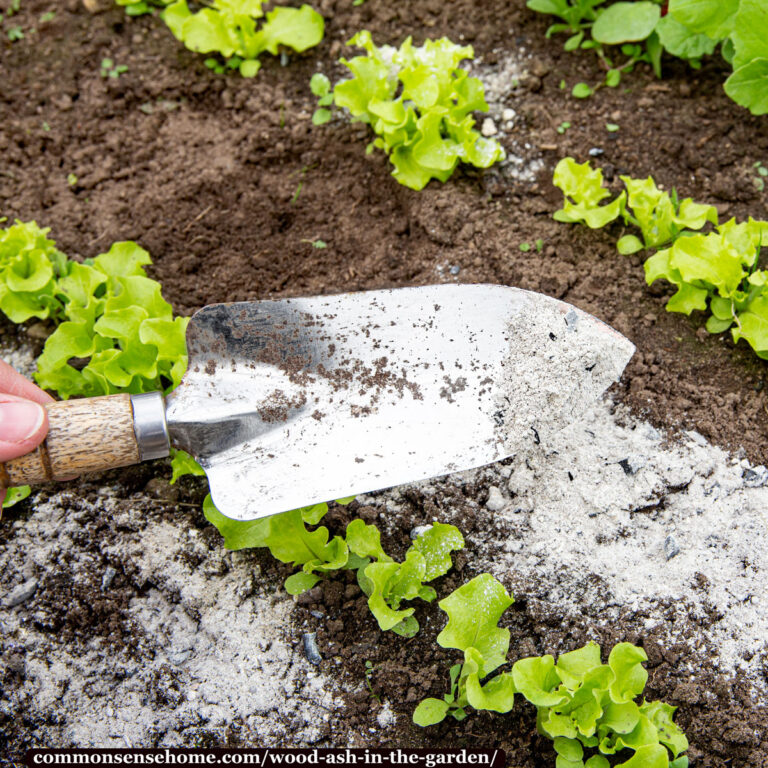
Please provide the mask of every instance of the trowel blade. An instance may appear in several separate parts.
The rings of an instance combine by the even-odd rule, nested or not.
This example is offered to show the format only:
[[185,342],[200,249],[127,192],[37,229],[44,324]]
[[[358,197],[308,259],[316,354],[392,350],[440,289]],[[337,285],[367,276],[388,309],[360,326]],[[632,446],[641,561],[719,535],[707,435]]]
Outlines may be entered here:
[[631,341],[590,315],[548,296],[509,287],[489,285],[439,285],[318,297],[212,305],[192,317],[187,333],[190,366],[181,384],[168,398],[167,419],[173,444],[191,453],[206,470],[214,503],[223,514],[237,520],[251,520],[303,506],[484,465],[510,456],[528,441],[545,442],[548,436],[579,416],[621,373],[634,351]]

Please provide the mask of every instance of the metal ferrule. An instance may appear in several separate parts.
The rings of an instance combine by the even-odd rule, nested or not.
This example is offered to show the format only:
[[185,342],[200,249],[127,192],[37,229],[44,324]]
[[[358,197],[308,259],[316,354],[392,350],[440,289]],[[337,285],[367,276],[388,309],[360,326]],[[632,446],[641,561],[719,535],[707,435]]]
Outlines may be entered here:
[[134,430],[139,451],[141,461],[167,457],[170,453],[170,443],[165,412],[165,403],[163,395],[159,392],[131,395],[131,402],[133,410]]

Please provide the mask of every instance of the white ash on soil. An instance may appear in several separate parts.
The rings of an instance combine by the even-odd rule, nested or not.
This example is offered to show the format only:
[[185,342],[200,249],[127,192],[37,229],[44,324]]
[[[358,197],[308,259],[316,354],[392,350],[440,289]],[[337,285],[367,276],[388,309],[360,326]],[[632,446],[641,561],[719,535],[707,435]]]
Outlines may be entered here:
[[505,149],[506,157],[498,166],[504,177],[510,180],[521,182],[534,182],[544,167],[540,154],[529,142],[529,132],[521,128],[519,116],[514,108],[516,94],[529,76],[530,57],[522,47],[512,52],[507,50],[493,52],[499,58],[495,64],[486,63],[480,56],[471,62],[470,74],[479,78],[483,83],[489,116],[481,120],[480,129],[483,136],[495,138]]
[[[262,585],[259,571],[242,555],[209,549],[182,515],[175,521],[153,520],[142,526],[137,512],[117,503],[112,490],[105,489],[95,502],[78,501],[80,511],[73,514],[71,495],[66,490],[37,505],[29,520],[17,519],[3,549],[2,590],[8,594],[16,584],[34,578],[39,584],[35,597],[43,597],[45,576],[65,567],[85,580],[103,556],[131,575],[132,583],[144,585],[141,595],[131,598],[127,613],[139,651],[113,650],[100,637],[86,644],[58,642],[36,629],[36,601],[0,609],[0,626],[4,645],[24,655],[24,680],[18,688],[8,691],[0,706],[36,721],[35,740],[47,746],[169,746],[192,743],[200,730],[220,736],[234,720],[246,731],[258,735],[263,747],[280,743],[287,738],[290,745],[310,744],[325,736],[331,715],[340,705],[334,692],[339,688],[302,657],[300,639],[289,617],[294,603],[279,584]],[[92,541],[84,548],[82,518],[108,517],[122,532],[110,542]]]
[[[445,484],[464,485],[481,481],[487,486],[487,504],[472,502],[480,531],[467,537],[469,562],[476,571],[489,570],[519,597],[548,604],[556,615],[589,616],[588,624],[607,626],[634,616],[641,633],[656,634],[665,645],[682,640],[690,650],[680,659],[695,680],[697,666],[705,662],[728,677],[740,672],[751,683],[762,704],[768,703],[765,675],[768,650],[768,471],[711,445],[693,431],[672,442],[652,426],[634,418],[621,407],[602,400],[577,423],[537,445],[522,450],[508,463],[413,486],[428,498],[439,494]],[[387,507],[380,520],[393,519],[403,502],[403,488],[362,499],[365,503]],[[693,637],[683,636],[683,631],[696,619],[712,628]],[[568,648],[547,648],[555,654]]]

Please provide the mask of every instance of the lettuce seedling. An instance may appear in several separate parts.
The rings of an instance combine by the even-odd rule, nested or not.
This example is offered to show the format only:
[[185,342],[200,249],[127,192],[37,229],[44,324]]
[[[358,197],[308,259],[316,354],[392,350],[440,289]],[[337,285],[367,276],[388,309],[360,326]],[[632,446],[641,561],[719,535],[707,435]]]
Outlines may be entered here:
[[676,193],[671,194],[659,190],[651,176],[644,180],[633,179],[628,176],[621,176],[627,191],[627,204],[622,212],[625,223],[637,226],[641,230],[643,241],[632,235],[623,236],[616,244],[620,253],[627,254],[634,253],[644,248],[658,248],[674,240],[686,229],[699,230],[708,222],[716,225],[718,221],[716,208],[711,205],[696,204],[690,197],[678,202]]
[[57,294],[57,283],[67,270],[67,257],[56,249],[55,242],[47,237],[49,228],[42,229],[34,222],[24,223],[17,220],[14,225],[0,230],[0,309],[13,323],[21,323],[33,318],[59,320],[63,318],[63,302]]
[[[310,531],[307,526],[316,526],[328,510],[327,504],[323,503],[248,522],[231,520],[218,512],[209,494],[204,503],[204,514],[217,528],[225,540],[225,547],[234,550],[253,547],[267,547],[278,560],[301,567],[301,571],[288,577],[284,585],[290,594],[298,595],[313,587],[327,573],[340,570],[356,570],[359,584],[368,597],[369,607],[382,629],[410,637],[418,631],[418,623],[413,616],[414,608],[400,609],[400,603],[418,598],[428,601],[435,599],[435,591],[424,583],[445,574],[451,567],[450,553],[464,546],[463,537],[454,526],[437,523],[419,535],[407,552],[404,563],[397,563],[382,549],[379,529],[360,520],[350,521],[344,538],[335,535],[329,542],[329,531],[323,526]],[[352,501],[351,497],[336,502],[346,504]]]
[[[676,760],[688,748],[688,740],[672,719],[676,708],[660,702],[635,702],[644,690],[648,675],[642,664],[648,658],[643,650],[628,643],[620,643],[611,650],[607,665],[601,662],[600,647],[592,642],[582,648],[559,656],[557,663],[550,655],[521,659],[514,664],[511,673],[516,691],[537,707],[537,725],[539,732],[553,739],[560,768],[606,768],[609,764],[604,755],[621,755],[624,750],[634,750],[634,755],[619,765],[623,768],[638,768],[642,766],[665,768],[670,764],[670,753],[676,767],[687,764],[687,759]],[[585,748],[598,750],[590,759],[583,760]]]
[[452,525],[437,523],[419,535],[406,553],[405,562],[397,563],[382,552],[378,539],[378,531],[372,526],[364,526],[361,521],[353,521],[347,529],[347,539],[351,552],[361,560],[351,567],[357,567],[358,584],[368,597],[368,605],[382,630],[389,630],[406,637],[412,637],[418,632],[419,624],[413,615],[415,608],[400,609],[401,602],[418,598],[430,602],[436,598],[435,590],[425,583],[446,574],[452,565],[450,552],[463,548],[465,542],[460,532]]
[[172,307],[162,298],[160,284],[146,276],[143,266],[152,262],[149,254],[133,242],[115,243],[109,251],[83,263],[68,262],[65,275],[59,278],[54,295],[63,303],[65,319],[48,339],[38,361],[37,382],[42,388],[54,390],[64,399],[77,395],[94,396],[125,392],[135,393],[171,389],[179,383],[187,365],[185,332],[188,319],[173,316]]
[[320,574],[346,568],[349,557],[349,549],[343,537],[335,536],[329,541],[329,530],[322,525],[311,532],[306,525],[317,525],[328,510],[327,503],[318,504],[247,522],[231,520],[218,512],[209,494],[204,501],[203,511],[207,519],[215,525],[224,538],[226,548],[233,550],[255,547],[267,547],[275,558],[283,562],[302,567],[301,571],[288,577],[285,583],[286,590],[291,594],[300,594],[315,585],[321,579]]
[[[258,58],[264,51],[276,54],[280,44],[301,53],[322,41],[324,31],[324,18],[308,5],[303,5],[299,8],[277,7],[265,14],[262,8],[263,0],[212,0],[211,5],[194,12],[190,11],[186,0],[175,0],[161,14],[173,34],[191,50],[201,53],[217,53],[229,61],[245,77],[254,77],[262,66]],[[263,20],[257,28],[257,22]]]
[[592,169],[590,163],[579,164],[567,156],[556,165],[553,182],[565,195],[564,206],[553,215],[556,220],[567,223],[580,221],[593,228],[600,228],[621,216],[625,224],[632,224],[641,230],[642,240],[634,235],[625,235],[616,244],[621,254],[630,254],[646,248],[657,248],[674,240],[687,230],[700,230],[707,222],[718,224],[717,212],[714,206],[697,204],[690,198],[678,200],[676,192],[670,194],[659,189],[651,177],[644,180],[633,179],[628,176],[620,176],[626,187],[608,206],[598,204],[611,194],[603,185],[603,175],[600,169]]
[[554,173],[554,184],[563,191],[565,197],[563,208],[554,213],[555,220],[566,223],[582,222],[591,228],[601,228],[617,218],[623,211],[626,199],[626,193],[622,193],[607,205],[600,206],[600,202],[611,194],[603,185],[603,175],[600,169],[592,169],[589,162],[579,164],[572,158],[566,157],[557,164]]
[[476,577],[439,602],[439,606],[448,616],[448,622],[437,638],[438,644],[446,648],[453,648],[464,652],[464,662],[453,666],[449,671],[451,686],[450,690],[442,699],[427,698],[418,705],[413,715],[414,722],[423,727],[441,722],[448,714],[460,721],[467,716],[467,707],[503,712],[511,711],[514,701],[515,687],[510,673],[498,674],[483,685],[481,681],[505,662],[510,640],[509,629],[497,627],[501,615],[514,601],[501,584],[488,573]]
[[[668,768],[672,756],[674,768],[685,768],[688,759],[679,757],[688,747],[687,739],[673,720],[675,708],[661,702],[636,701],[643,692],[648,676],[642,664],[648,658],[643,650],[628,643],[620,643],[613,648],[605,665],[601,661],[600,647],[593,643],[560,656],[556,662],[551,655],[525,658],[515,662],[510,671],[487,678],[506,662],[510,638],[509,630],[497,626],[502,614],[514,601],[501,584],[489,574],[484,572],[438,603],[450,619],[436,640],[441,646],[464,651],[464,662],[450,668],[451,689],[442,699],[427,698],[418,705],[412,717],[416,725],[427,726],[441,722],[448,714],[459,720],[466,718],[468,706],[505,713],[512,710],[516,692],[538,708],[537,725],[539,732],[553,739],[559,768],[608,768],[610,762],[603,756],[634,750],[634,755],[620,765],[624,768]],[[584,761],[584,748],[597,751]]]
[[757,269],[762,245],[768,243],[768,222],[750,220],[739,224],[733,219],[719,226],[714,233],[678,238],[670,248],[657,252],[645,262],[645,274],[648,285],[661,277],[676,286],[677,290],[667,303],[667,310],[689,314],[695,310],[711,310],[706,326],[709,333],[720,333],[730,328],[735,344],[741,339],[746,340],[760,358],[768,359],[768,271]]
[[458,46],[447,39],[427,40],[422,47],[414,47],[409,36],[398,49],[388,46],[375,46],[369,31],[360,31],[347,44],[365,49],[366,55],[340,60],[352,73],[352,78],[339,82],[331,92],[329,80],[320,74],[313,77],[311,88],[321,101],[313,120],[317,125],[330,120],[329,104],[348,110],[353,120],[369,124],[376,135],[366,150],[381,149],[387,153],[394,168],[393,175],[400,183],[419,191],[433,178],[445,182],[461,161],[485,169],[505,157],[502,147],[494,140],[482,137],[476,129],[472,111],[488,111],[482,83],[459,67],[461,60],[474,57],[471,46]]
[[[349,549],[343,537],[336,536],[329,541],[329,531],[324,525],[310,532],[306,525],[317,525],[328,510],[326,502],[247,522],[233,520],[222,515],[215,506],[209,493],[204,501],[203,510],[207,519],[215,525],[224,539],[225,546],[232,550],[257,547],[266,547],[274,557],[282,562],[302,566],[302,570],[286,578],[285,587],[289,594],[298,595],[313,587],[321,578],[320,574],[346,568],[349,560]],[[340,499],[338,503],[350,503],[351,499]]]

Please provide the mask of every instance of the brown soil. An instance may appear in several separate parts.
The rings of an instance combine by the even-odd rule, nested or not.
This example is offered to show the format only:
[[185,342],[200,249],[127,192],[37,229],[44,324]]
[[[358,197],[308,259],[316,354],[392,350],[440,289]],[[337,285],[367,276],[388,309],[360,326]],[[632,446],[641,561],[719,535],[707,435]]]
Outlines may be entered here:
[[[764,464],[767,458],[766,366],[743,345],[705,334],[702,316],[688,318],[664,312],[665,287],[645,287],[640,257],[620,257],[615,250],[618,228],[601,233],[559,224],[550,219],[561,198],[550,182],[554,162],[568,154],[584,161],[592,147],[604,150],[599,160],[611,183],[622,173],[647,176],[701,202],[714,202],[724,216],[766,218],[766,197],[753,185],[753,164],[768,154],[766,123],[732,104],[721,90],[725,67],[714,59],[697,72],[668,61],[663,82],[641,68],[620,87],[579,102],[567,96],[573,82],[599,79],[593,58],[568,54],[543,38],[548,21],[526,10],[521,0],[392,3],[372,0],[354,8],[350,0],[322,0],[318,6],[328,20],[324,43],[284,67],[269,57],[255,80],[213,75],[198,57],[182,49],[156,17],[128,20],[119,8],[90,15],[77,0],[61,3],[52,22],[38,23],[48,3],[30,0],[13,20],[27,32],[19,43],[0,35],[0,214],[49,226],[62,251],[89,258],[118,240],[135,239],[152,253],[167,298],[183,313],[213,302],[432,283],[448,280],[516,285],[565,299],[609,322],[639,347],[617,390],[617,397],[657,424],[696,430],[710,440]],[[524,163],[541,157],[545,164],[536,182],[519,181],[500,171],[459,171],[449,183],[414,192],[397,185],[382,154],[365,155],[366,127],[341,121],[315,128],[309,118],[315,105],[307,84],[312,73],[337,58],[343,41],[360,28],[371,29],[378,43],[444,35],[472,44],[486,65],[494,66],[516,45],[530,53],[529,72],[509,100],[519,119],[503,140],[512,154],[528,143]],[[679,719],[691,737],[696,766],[766,765],[768,744],[760,734],[767,715],[751,706],[737,680],[725,683],[703,666],[694,682],[683,681],[674,647],[661,650],[642,630],[642,616],[608,628],[594,614],[566,627],[545,600],[519,600],[509,616],[514,642],[534,653],[583,642],[587,627],[597,627],[607,645],[619,638],[641,641],[651,657],[650,695],[680,705]],[[361,680],[365,659],[374,662],[373,689],[407,712],[424,693],[443,691],[446,652],[434,645],[436,608],[422,618],[425,630],[411,642],[379,633],[371,617],[354,601],[342,601],[339,582],[328,582],[318,595],[333,623],[320,627],[319,641],[338,644],[348,674]],[[506,717],[479,716],[424,732],[402,721],[394,744],[500,744],[518,766],[552,765],[552,751],[536,734],[532,711],[523,705]],[[87,579],[78,593],[65,575],[45,593],[67,595],[77,609],[64,612],[54,603],[44,607],[43,626],[73,642],[82,634],[128,636],[130,630],[112,615],[137,587],[127,578],[114,604],[89,603]],[[375,726],[376,702],[366,692],[337,726],[331,742],[345,744],[349,735],[378,746],[377,735],[359,736]],[[422,499],[411,499],[413,518],[401,521],[401,547],[412,524],[430,517]],[[118,79],[102,79],[98,67],[105,56],[129,67]],[[8,726],[8,749],[20,749],[26,739],[23,721]],[[445,579],[444,590],[473,575],[466,566]],[[463,516],[461,499],[447,499],[444,507]],[[542,239],[542,253],[518,249]],[[565,119],[573,125],[563,136],[554,129]],[[617,134],[605,131],[607,121],[621,125]],[[318,238],[329,244],[324,250],[310,244]]]

